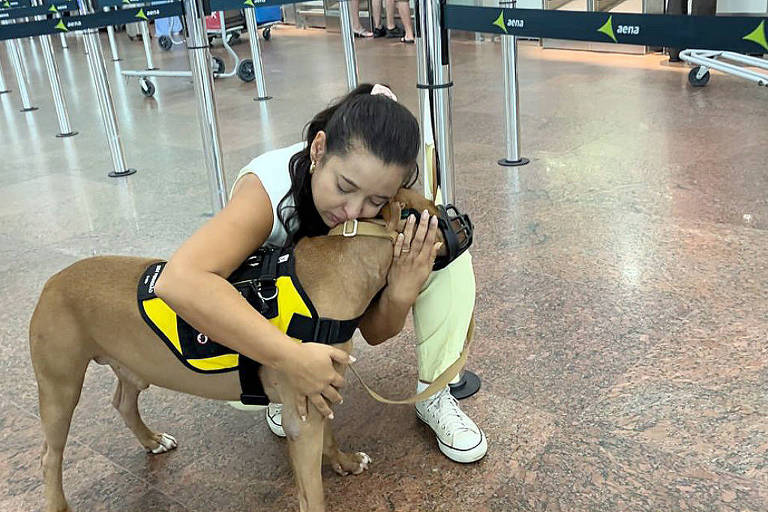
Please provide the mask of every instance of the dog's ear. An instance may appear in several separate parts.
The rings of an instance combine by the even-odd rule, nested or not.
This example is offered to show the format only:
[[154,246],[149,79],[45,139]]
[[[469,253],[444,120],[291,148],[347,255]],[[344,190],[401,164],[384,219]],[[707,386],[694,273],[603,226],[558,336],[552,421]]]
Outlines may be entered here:
[[382,210],[382,216],[386,223],[387,229],[391,231],[398,231],[403,205],[395,199],[392,199]]

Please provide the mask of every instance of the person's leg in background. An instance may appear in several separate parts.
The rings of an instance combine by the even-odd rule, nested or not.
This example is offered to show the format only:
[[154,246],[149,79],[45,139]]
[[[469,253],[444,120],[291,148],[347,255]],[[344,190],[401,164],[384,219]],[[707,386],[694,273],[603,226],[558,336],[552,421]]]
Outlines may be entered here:
[[[457,359],[463,348],[474,308],[475,294],[475,282],[470,253],[466,252],[444,269],[433,273],[425,284],[413,308],[414,327],[417,341],[419,376],[417,391],[421,391]],[[481,429],[464,413],[447,387],[425,401],[416,404],[417,416],[435,431],[440,450],[453,461],[466,463],[477,461],[487,453],[487,440]]]
[[[373,30],[374,38],[384,37],[386,34],[385,28],[382,25],[381,12],[382,4],[382,0],[371,0],[371,10]],[[388,16],[388,9],[387,14]]]
[[[673,15],[688,15],[688,0],[668,0],[666,14]],[[681,49],[677,48],[668,48],[669,58],[669,62],[680,62],[679,55]]]
[[415,39],[413,24],[411,17],[410,5],[408,0],[397,0],[397,4],[398,12],[402,22],[404,30],[404,34],[400,41],[406,43],[413,43]]
[[349,0],[351,16],[352,20],[352,30],[355,37],[361,37],[366,38],[373,37],[373,33],[363,27],[360,21],[359,12],[359,0]]

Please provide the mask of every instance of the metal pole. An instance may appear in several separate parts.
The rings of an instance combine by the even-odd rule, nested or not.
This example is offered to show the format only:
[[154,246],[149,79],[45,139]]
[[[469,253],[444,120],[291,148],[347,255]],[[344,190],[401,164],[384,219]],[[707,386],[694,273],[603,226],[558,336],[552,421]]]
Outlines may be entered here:
[[434,150],[434,137],[432,129],[432,124],[431,111],[429,97],[429,90],[421,87],[427,80],[424,40],[421,36],[420,26],[417,19],[415,29],[415,42],[417,53],[417,76],[420,118],[421,132],[421,155],[420,168],[422,172],[424,195],[429,200],[435,200],[435,192],[437,185],[434,181],[432,174],[426,171],[431,168],[431,164],[428,160],[430,157],[430,150]]
[[45,62],[48,74],[60,131],[57,137],[66,137],[73,136],[77,134],[71,127],[66,102],[62,91],[59,73],[52,46],[52,40],[49,34],[44,34],[40,38]]
[[2,66],[0,64],[0,95],[8,93],[12,92],[7,87],[3,74],[2,70]]
[[[442,200],[442,205],[454,204],[453,146],[451,120],[451,87],[449,53],[449,35],[447,30],[442,28],[440,0],[418,0],[416,4],[416,29],[419,83],[418,88],[425,91],[426,100],[419,103],[422,108],[422,119],[427,125],[432,124],[438,158],[436,174],[441,195],[436,201]],[[466,398],[476,393],[481,387],[481,380],[475,373],[465,369],[461,373],[459,382],[449,384],[452,395],[458,399]]]
[[339,0],[341,35],[345,55],[347,76],[348,86],[349,90],[355,89],[358,84],[358,73],[354,43],[354,37],[351,26],[351,17],[348,0]]
[[506,166],[521,166],[529,163],[529,159],[520,156],[519,98],[517,68],[517,38],[513,35],[501,35],[502,43],[503,65],[504,75],[505,97],[506,154],[506,158],[499,160],[499,165]]
[[[133,174],[137,171],[126,167],[122,143],[120,139],[118,123],[101,47],[101,43],[97,29],[87,29],[82,32],[87,52],[89,66],[96,90],[100,110],[110,150],[114,170],[107,175],[111,177],[121,177]],[[79,11],[81,15],[94,14],[93,0],[78,0]]]
[[[64,32],[62,32],[58,35],[60,35],[60,40],[62,48],[63,49],[68,49],[68,43]],[[59,15],[59,20],[61,17],[61,15]]]
[[421,86],[428,89],[434,121],[434,132],[438,162],[439,184],[442,194],[442,201],[445,205],[454,203],[454,179],[453,170],[454,166],[451,109],[451,86],[449,56],[449,39],[448,30],[442,29],[440,0],[419,0],[419,19],[421,36],[424,40],[424,64],[426,71],[426,83]]
[[31,101],[29,95],[26,84],[26,78],[22,70],[21,57],[21,52],[19,46],[19,42],[16,38],[15,40],[6,40],[7,52],[15,74],[22,102],[22,112],[28,112],[38,110],[38,108],[31,105]]
[[[114,32],[114,28],[111,24],[107,28],[108,37],[112,56],[112,61],[115,62],[122,60],[119,57],[116,44]],[[111,9],[105,6],[103,10],[109,12]]]
[[157,69],[154,65],[151,53],[150,40],[150,35],[147,21],[140,22],[140,27],[147,63],[147,70],[155,70]]
[[184,0],[184,22],[186,42],[194,86],[198,102],[198,112],[200,121],[204,155],[206,166],[208,170],[213,212],[214,214],[223,209],[227,201],[227,187],[226,180],[223,170],[223,163],[215,103],[213,75],[210,64],[211,60],[202,14],[203,10],[202,0]]
[[254,9],[246,7],[245,12],[246,25],[248,33],[251,52],[252,56],[251,60],[257,87],[257,96],[256,100],[260,101],[270,99],[267,93],[260,50],[260,44],[258,38],[258,28]]

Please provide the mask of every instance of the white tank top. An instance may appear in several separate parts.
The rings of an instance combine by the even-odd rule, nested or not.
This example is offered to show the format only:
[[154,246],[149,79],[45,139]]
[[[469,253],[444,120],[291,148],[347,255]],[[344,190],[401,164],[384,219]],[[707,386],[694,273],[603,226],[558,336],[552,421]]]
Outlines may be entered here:
[[[263,246],[269,247],[282,247],[287,239],[287,233],[279,219],[277,209],[280,202],[290,189],[291,181],[288,164],[292,156],[306,147],[305,141],[287,147],[267,152],[255,158],[240,171],[235,181],[235,186],[240,178],[246,174],[253,174],[259,177],[269,197],[274,218],[271,232]],[[284,203],[290,206],[295,204],[292,196]],[[298,228],[294,224],[291,229]]]

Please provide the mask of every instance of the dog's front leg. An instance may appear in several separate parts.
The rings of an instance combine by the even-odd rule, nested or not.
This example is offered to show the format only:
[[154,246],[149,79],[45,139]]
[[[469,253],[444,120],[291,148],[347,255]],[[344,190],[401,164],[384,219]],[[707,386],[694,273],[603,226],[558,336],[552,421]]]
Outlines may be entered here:
[[283,424],[287,437],[290,456],[299,492],[300,512],[325,512],[324,494],[321,471],[323,450],[323,434],[325,418],[310,404],[306,421],[302,422],[297,416],[295,404],[285,399],[283,410]]

